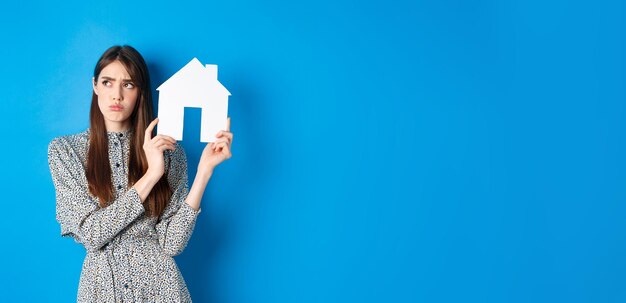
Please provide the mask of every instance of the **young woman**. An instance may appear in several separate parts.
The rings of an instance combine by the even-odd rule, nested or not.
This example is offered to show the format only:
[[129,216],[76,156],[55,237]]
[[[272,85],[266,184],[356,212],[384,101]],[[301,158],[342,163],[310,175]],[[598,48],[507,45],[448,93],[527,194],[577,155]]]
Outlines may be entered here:
[[229,131],[230,119],[227,128],[216,135],[218,139],[204,148],[192,188],[188,190],[186,155],[182,147],[173,138],[163,135],[153,136],[153,131],[158,122],[153,116],[150,82],[146,65],[141,55],[131,46],[115,46],[107,49],[96,64],[93,80],[93,91],[90,114],[90,127],[81,133],[58,137],[49,144],[48,157],[52,177],[56,191],[56,216],[61,228],[61,235],[72,237],[87,249],[79,282],[77,302],[191,302],[190,296],[184,280],[172,256],[180,254],[191,236],[200,208],[202,195],[215,167],[230,157],[233,134]]

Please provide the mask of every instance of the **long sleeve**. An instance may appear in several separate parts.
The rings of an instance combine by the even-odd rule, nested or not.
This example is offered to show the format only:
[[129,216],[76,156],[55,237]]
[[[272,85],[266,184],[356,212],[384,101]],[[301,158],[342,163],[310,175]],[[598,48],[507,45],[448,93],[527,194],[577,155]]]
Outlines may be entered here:
[[73,149],[61,139],[57,138],[48,145],[48,161],[56,192],[56,218],[60,225],[62,236],[71,236],[78,242],[83,244],[88,251],[97,250],[107,243],[145,211],[140,198],[133,186],[107,207],[101,209],[97,202],[88,193],[88,187],[84,171],[84,167]]
[[195,225],[196,219],[201,210],[195,210],[185,203],[188,193],[187,161],[185,152],[182,146],[178,142],[174,151],[166,151],[170,155],[169,159],[167,177],[173,192],[172,196],[158,222],[156,228],[160,244],[167,255],[174,256],[180,254],[186,246],[192,234]]

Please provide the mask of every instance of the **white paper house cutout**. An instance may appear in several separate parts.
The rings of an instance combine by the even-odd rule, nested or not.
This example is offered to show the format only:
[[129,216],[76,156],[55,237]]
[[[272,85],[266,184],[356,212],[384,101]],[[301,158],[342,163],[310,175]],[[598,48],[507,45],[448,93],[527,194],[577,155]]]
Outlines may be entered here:
[[184,107],[202,108],[200,142],[212,142],[216,140],[215,135],[221,130],[225,130],[227,125],[228,97],[232,94],[217,80],[217,65],[208,64],[204,66],[196,57],[192,60],[157,88],[159,95],[158,103],[159,111],[158,115],[157,134],[162,134],[170,136],[177,140],[182,140],[183,132]]

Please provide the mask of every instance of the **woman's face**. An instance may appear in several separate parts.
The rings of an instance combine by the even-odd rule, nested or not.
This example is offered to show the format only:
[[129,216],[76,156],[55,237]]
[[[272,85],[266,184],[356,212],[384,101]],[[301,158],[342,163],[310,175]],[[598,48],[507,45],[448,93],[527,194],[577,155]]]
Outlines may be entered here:
[[116,60],[103,68],[99,75],[98,79],[93,79],[93,88],[96,95],[97,95],[99,108],[104,117],[106,127],[108,131],[122,131],[127,130],[130,126],[130,122],[129,118],[132,113],[139,94],[139,89],[132,81],[130,76],[125,68],[120,62]]

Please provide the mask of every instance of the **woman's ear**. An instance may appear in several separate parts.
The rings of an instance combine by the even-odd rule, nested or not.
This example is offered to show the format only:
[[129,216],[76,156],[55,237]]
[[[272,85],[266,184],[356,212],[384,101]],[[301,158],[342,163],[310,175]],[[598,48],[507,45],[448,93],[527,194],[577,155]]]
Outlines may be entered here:
[[98,95],[97,84],[95,78],[96,77],[92,77],[92,83],[93,89],[95,94]]

